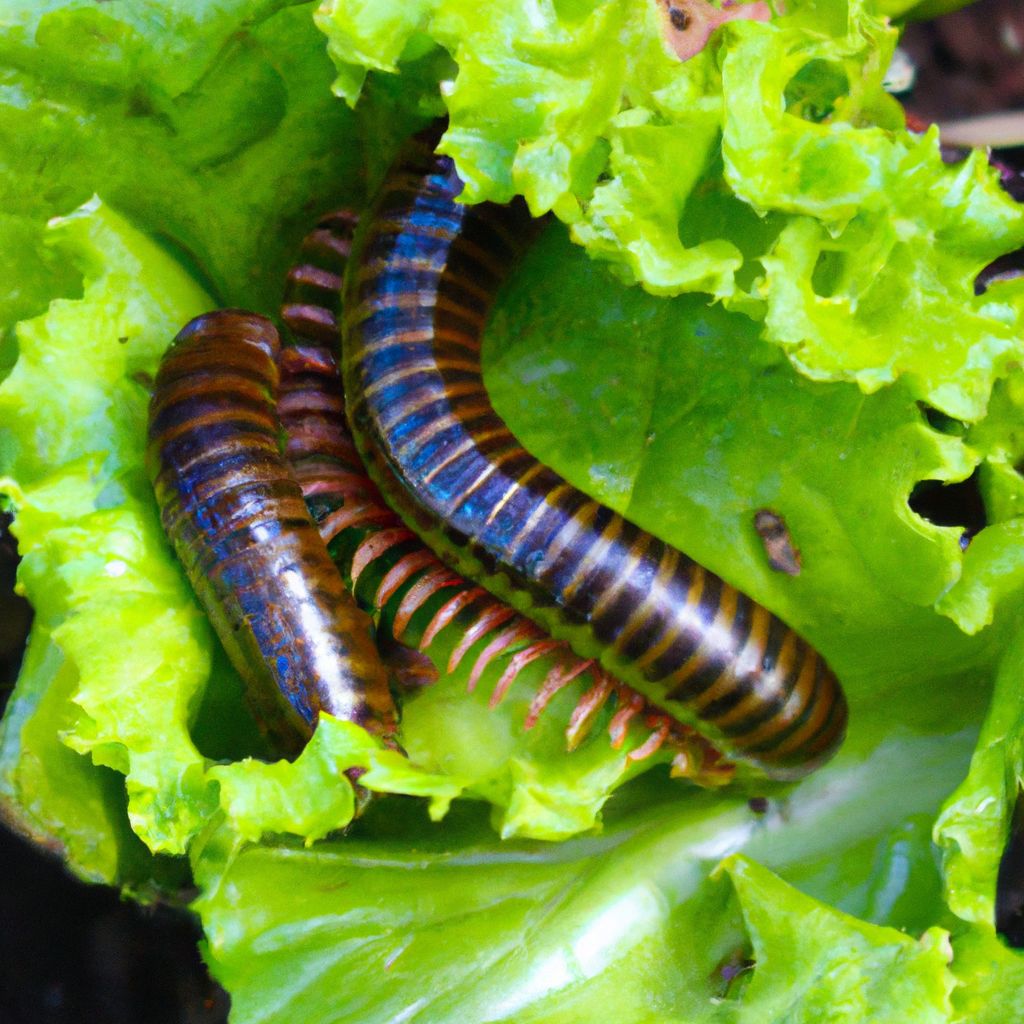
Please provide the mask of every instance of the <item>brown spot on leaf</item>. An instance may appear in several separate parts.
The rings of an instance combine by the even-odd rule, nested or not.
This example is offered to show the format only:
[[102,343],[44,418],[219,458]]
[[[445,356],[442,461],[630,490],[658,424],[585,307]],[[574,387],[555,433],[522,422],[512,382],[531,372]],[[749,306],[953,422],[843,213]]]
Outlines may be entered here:
[[767,509],[761,509],[755,514],[754,521],[755,528],[763,542],[770,566],[773,570],[793,576],[799,575],[801,571],[801,560],[799,552],[793,544],[787,525],[782,517]]
[[669,8],[669,17],[673,28],[680,31],[684,31],[689,27],[690,21],[689,15],[685,11],[677,7],[673,6]]
[[749,3],[741,3],[736,0],[724,0],[720,9],[707,0],[657,0],[662,20],[662,33],[667,49],[681,61],[688,60],[705,48],[715,30],[725,22],[738,19],[768,21],[772,16],[772,10],[765,0]]

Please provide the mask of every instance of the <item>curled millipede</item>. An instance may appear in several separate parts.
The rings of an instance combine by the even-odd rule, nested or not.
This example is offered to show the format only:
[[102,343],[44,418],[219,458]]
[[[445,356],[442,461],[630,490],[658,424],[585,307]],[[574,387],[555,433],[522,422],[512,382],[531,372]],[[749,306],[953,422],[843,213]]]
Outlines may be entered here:
[[296,753],[310,736],[321,710],[359,724],[390,741],[396,729],[396,717],[383,664],[372,641],[370,618],[355,605],[326,549],[278,443],[280,428],[274,405],[278,382],[279,334],[270,322],[252,313],[228,309],[199,317],[183,328],[161,361],[151,401],[147,460],[165,530],[230,659],[247,684],[246,691],[261,724],[285,753]]
[[290,272],[281,316],[291,334],[280,355],[281,383],[278,411],[286,436],[286,453],[315,519],[344,577],[368,611],[379,617],[378,638],[386,630],[393,639],[425,652],[444,631],[456,638],[445,667],[450,672],[467,663],[470,687],[478,684],[490,664],[505,662],[491,695],[491,707],[501,702],[526,666],[543,657],[550,667],[530,703],[524,726],[531,729],[556,695],[582,678],[592,679],[571,715],[566,731],[567,746],[574,750],[590,732],[601,710],[610,703],[616,708],[608,727],[616,748],[625,746],[632,721],[637,742],[628,752],[631,760],[643,760],[664,749],[673,753],[673,774],[689,776],[704,784],[718,784],[731,778],[732,768],[701,735],[654,706],[613,677],[593,660],[576,657],[565,642],[553,639],[514,610],[451,569],[419,541],[387,505],[365,471],[347,427],[341,382],[334,352],[339,340],[337,321],[342,279],[357,218],[342,210],[324,218],[303,243],[301,262]]
[[467,206],[456,201],[462,187],[450,159],[435,153],[436,129],[416,138],[386,178],[359,242],[346,282],[343,329],[343,373],[350,421],[357,446],[374,480],[402,517],[441,557],[519,608],[548,634],[567,641],[580,657],[598,659],[608,671],[678,719],[695,723],[726,751],[776,778],[794,778],[811,770],[833,754],[845,734],[847,710],[841,687],[822,657],[778,617],[681,552],[587,496],[525,450],[491,406],[480,367],[481,339],[494,295],[535,229],[524,204]]

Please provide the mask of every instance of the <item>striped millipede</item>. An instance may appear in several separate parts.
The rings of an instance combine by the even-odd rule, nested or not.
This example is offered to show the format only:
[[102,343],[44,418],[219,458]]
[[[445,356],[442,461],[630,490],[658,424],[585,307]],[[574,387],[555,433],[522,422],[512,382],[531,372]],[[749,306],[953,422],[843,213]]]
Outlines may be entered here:
[[582,658],[598,658],[606,669],[682,721],[695,722],[729,753],[778,778],[799,777],[832,755],[844,736],[847,712],[840,684],[819,654],[780,619],[685,555],[584,494],[527,452],[492,408],[479,365],[481,338],[494,295],[531,232],[531,222],[522,204],[466,206],[455,201],[462,187],[450,160],[433,152],[434,132],[417,138],[389,174],[357,243],[357,258],[348,272],[344,306],[343,376],[355,440],[373,478],[408,525],[448,561],[521,609],[552,636],[567,640]]
[[160,364],[151,401],[147,461],[165,530],[230,659],[243,678],[256,717],[283,753],[296,754],[311,734],[321,710],[359,724],[390,741],[397,724],[386,673],[370,634],[370,621],[349,596],[309,514],[302,494],[279,447],[280,428],[275,411],[280,343],[275,327],[262,317],[235,309],[201,315],[181,330]]
[[670,751],[674,773],[708,785],[728,781],[733,769],[701,735],[655,707],[589,659],[574,657],[567,644],[542,635],[541,629],[484,590],[453,571],[419,541],[388,506],[367,474],[348,429],[336,356],[341,285],[357,218],[346,210],[327,215],[303,242],[300,263],[290,271],[280,318],[288,329],[280,358],[281,382],[278,412],[285,434],[287,455],[323,537],[349,587],[378,621],[378,634],[425,651],[448,630],[457,638],[445,667],[452,673],[468,658],[470,688],[488,671],[505,663],[490,697],[492,707],[500,702],[526,667],[542,657],[550,667],[530,703],[524,726],[531,728],[558,692],[589,677],[591,681],[571,713],[565,734],[571,750],[587,736],[603,706],[616,707],[607,727],[615,748],[625,745],[632,724],[636,739],[627,756],[639,761],[662,749]]

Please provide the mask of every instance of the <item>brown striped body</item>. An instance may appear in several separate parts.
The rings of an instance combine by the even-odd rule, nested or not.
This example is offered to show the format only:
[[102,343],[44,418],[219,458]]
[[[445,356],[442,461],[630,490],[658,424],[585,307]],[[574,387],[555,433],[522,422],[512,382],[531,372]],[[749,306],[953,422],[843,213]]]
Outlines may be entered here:
[[346,293],[343,361],[347,399],[357,444],[375,479],[408,524],[458,568],[480,579],[498,596],[510,600],[551,634],[568,641],[582,658],[598,658],[608,670],[681,720],[697,723],[728,751],[781,778],[801,775],[834,753],[845,732],[846,704],[837,679],[816,651],[770,612],[680,552],[584,494],[526,452],[494,410],[482,382],[480,343],[493,296],[532,228],[524,207],[464,206],[455,200],[462,187],[448,158],[433,155],[431,141],[420,138],[389,176],[373,210]]
[[233,664],[243,677],[259,720],[288,753],[297,751],[312,732],[321,709],[389,738],[397,725],[385,672],[370,635],[370,620],[353,603],[305,506],[302,494],[279,447],[280,426],[276,416],[278,334],[269,321],[250,313],[227,310],[198,317],[181,331],[161,362],[150,407],[148,462],[164,527]]
[[526,667],[541,658],[548,670],[529,707],[525,726],[530,729],[558,692],[574,685],[581,693],[565,729],[570,750],[583,741],[604,706],[615,707],[607,725],[614,746],[624,746],[635,761],[665,750],[672,756],[673,772],[709,786],[728,781],[732,770],[709,742],[609,675],[594,660],[575,657],[565,642],[553,639],[482,588],[450,569],[411,532],[387,506],[365,471],[348,430],[336,357],[341,283],[356,218],[344,211],[326,216],[304,242],[300,263],[290,272],[281,316],[294,341],[282,350],[279,414],[286,436],[286,453],[336,564],[363,607],[379,620],[379,629],[396,641],[427,651],[440,637],[454,640],[444,666],[452,672],[468,659],[471,688],[489,671],[497,677],[490,704],[500,702]]

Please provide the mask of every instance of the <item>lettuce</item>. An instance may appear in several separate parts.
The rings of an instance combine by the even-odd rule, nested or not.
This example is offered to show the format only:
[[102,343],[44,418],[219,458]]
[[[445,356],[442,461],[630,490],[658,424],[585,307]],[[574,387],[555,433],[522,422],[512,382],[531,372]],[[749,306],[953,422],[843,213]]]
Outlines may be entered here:
[[951,957],[948,935],[940,928],[930,928],[917,941],[895,929],[862,923],[796,892],[765,869],[737,855],[723,863],[738,893],[757,966],[746,993],[740,1019],[767,1021],[815,1021],[840,1012],[849,1019],[933,1021],[937,1023],[949,1020],[953,979],[947,965]]
[[[232,994],[235,1021],[756,1021],[1004,1019],[1024,980],[1023,960],[993,930],[996,875],[1023,772],[1019,684],[1024,646],[1022,286],[1002,283],[975,297],[972,278],[987,261],[1024,242],[1024,220],[980,157],[945,167],[934,134],[911,137],[879,85],[896,35],[883,16],[904,16],[911,3],[795,2],[770,22],[733,21],[685,65],[665,50],[660,7],[640,0],[589,0],[482,8],[456,0],[298,4],[274,0],[208,0],[180,13],[141,1],[99,6],[22,0],[0,21],[0,254],[0,482],[23,556],[18,583],[37,611],[25,664],[0,728],[0,814],[86,876],[145,898],[198,885],[207,962]],[[487,682],[470,696],[464,673],[444,676],[403,708],[404,758],[329,717],[294,763],[274,761],[162,535],[141,460],[148,384],[163,349],[183,321],[218,304],[273,311],[299,236],[321,208],[364,202],[404,134],[446,108],[451,124],[444,143],[466,179],[468,201],[521,196],[556,215],[502,291],[485,343],[485,376],[498,409],[528,446],[572,481],[737,584],[800,628],[836,666],[851,699],[851,734],[835,762],[801,784],[707,793],[667,776],[664,754],[638,766],[608,743],[606,714],[579,750],[566,754],[562,729],[579,691],[561,693],[531,732],[522,728],[540,662],[491,710]],[[986,521],[964,552],[960,520],[925,517],[920,488],[976,482]],[[782,516],[801,561],[796,577],[772,571],[753,520],[762,508]],[[344,769],[359,761],[380,799],[357,821]]]
[[[395,843],[380,840],[391,831],[384,806],[345,838],[304,849],[291,843],[237,848],[229,834],[212,835],[193,863],[204,894],[199,901],[213,971],[232,993],[235,1018],[267,1024],[311,1018],[364,1022],[392,1020],[401,1013],[416,1021],[562,1022],[605,1019],[641,1022],[825,1019],[831,1007],[860,1007],[845,990],[867,987],[877,1006],[893,1001],[893,1019],[949,1019],[934,1015],[952,985],[946,939],[935,929],[921,945],[896,929],[918,924],[915,917],[868,894],[881,885],[911,889],[917,879],[894,884],[892,862],[878,851],[907,837],[904,822],[939,797],[956,771],[950,763],[971,741],[962,737],[898,742],[879,752],[880,772],[861,762],[816,778],[761,816],[736,794],[701,794],[682,801],[654,781],[634,791],[600,834],[557,844],[494,843],[481,816],[463,804],[445,829],[431,828],[421,816],[405,816]],[[732,885],[712,871],[718,860],[740,849],[784,872],[798,872],[803,889],[840,897],[852,913],[883,916],[892,926],[867,925],[798,892],[749,860],[727,862]],[[771,980],[743,994],[728,985],[728,970],[749,959],[752,940],[759,959],[766,947]],[[820,989],[814,1017],[788,1018],[777,1009],[779,987],[789,991],[797,978]],[[891,771],[906,779],[902,800],[886,800]],[[864,801],[856,810],[834,796],[853,789]],[[792,929],[803,931],[801,955],[789,957]],[[927,833],[913,840],[927,851]]]
[[982,417],[994,382],[1020,357],[1020,283],[975,298],[973,279],[997,255],[1024,244],[1022,220],[981,153],[956,168],[943,164],[934,133],[915,140],[902,131],[902,114],[881,88],[897,35],[869,1],[823,4],[797,0],[769,22],[738,19],[724,25],[701,52],[681,63],[664,40],[675,32],[660,5],[644,0],[604,0],[566,5],[502,6],[481,17],[478,4],[462,0],[421,0],[400,7],[328,0],[317,17],[340,73],[334,88],[351,103],[358,98],[367,69],[397,73],[405,60],[432,44],[450,55],[458,69],[440,83],[412,80],[410,87],[441,94],[450,120],[440,148],[455,159],[469,202],[524,196],[535,214],[553,210],[591,255],[610,262],[623,278],[662,296],[704,291],[763,323],[761,338],[780,346],[805,377],[825,381],[851,380],[868,393],[903,378],[916,398],[960,420]]

